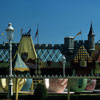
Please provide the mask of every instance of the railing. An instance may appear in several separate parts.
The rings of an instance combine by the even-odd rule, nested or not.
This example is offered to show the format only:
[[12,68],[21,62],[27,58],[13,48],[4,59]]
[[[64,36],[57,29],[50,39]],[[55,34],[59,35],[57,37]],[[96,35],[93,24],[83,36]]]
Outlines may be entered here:
[[60,76],[56,75],[50,75],[52,76],[49,75],[45,76],[47,75],[42,76],[44,75],[31,75],[33,76],[29,75],[15,75],[11,76],[7,75],[0,75],[0,78],[9,78],[7,79],[12,78],[17,78],[15,79],[22,78],[31,78],[35,80],[36,79],[40,79],[41,80],[47,78],[51,79],[49,78],[53,79],[55,79],[59,78],[57,79],[62,78],[66,79],[67,77],[68,81],[68,87],[67,100],[70,100],[70,81],[68,80],[73,79],[100,79],[100,75],[94,76],[71,76],[67,75],[69,76],[65,76],[59,75]]
[[43,78],[43,79],[46,78],[71,78],[69,79],[74,78],[81,79],[79,78],[83,79],[87,78],[92,79],[92,78],[96,79],[100,79],[100,75],[95,75],[89,76],[91,75],[87,76],[80,76],[82,75],[78,76],[71,76],[67,75],[69,76],[64,75],[66,76],[58,75],[60,76],[56,75],[50,75],[52,76],[48,75],[47,76],[45,75],[25,75],[21,74],[23,75],[15,75],[11,76],[7,75],[0,75],[0,78],[35,78],[33,79],[37,78],[35,79],[40,78],[38,79]]

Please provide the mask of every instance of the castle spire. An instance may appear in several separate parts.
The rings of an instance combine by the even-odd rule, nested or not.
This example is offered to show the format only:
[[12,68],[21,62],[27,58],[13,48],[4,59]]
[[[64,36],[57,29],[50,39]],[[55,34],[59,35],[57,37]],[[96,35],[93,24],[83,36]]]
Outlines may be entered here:
[[92,26],[92,21],[91,24],[88,36],[90,35],[94,35],[93,27]]
[[95,50],[95,36],[92,25],[92,21],[91,24],[88,36],[88,48],[90,52],[91,55],[91,52]]

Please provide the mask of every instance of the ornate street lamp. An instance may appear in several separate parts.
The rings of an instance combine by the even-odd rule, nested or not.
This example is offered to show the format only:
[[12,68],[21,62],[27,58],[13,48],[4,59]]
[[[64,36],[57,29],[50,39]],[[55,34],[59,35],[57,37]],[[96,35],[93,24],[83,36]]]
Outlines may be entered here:
[[65,76],[65,71],[66,59],[64,55],[63,56],[63,76]]
[[7,29],[6,28],[7,35],[7,39],[9,42],[9,64],[10,62],[9,69],[9,76],[8,89],[8,98],[10,98],[13,94],[13,84],[11,76],[12,77],[13,76],[12,71],[12,44],[13,36],[14,28],[13,28],[11,23],[9,23]]

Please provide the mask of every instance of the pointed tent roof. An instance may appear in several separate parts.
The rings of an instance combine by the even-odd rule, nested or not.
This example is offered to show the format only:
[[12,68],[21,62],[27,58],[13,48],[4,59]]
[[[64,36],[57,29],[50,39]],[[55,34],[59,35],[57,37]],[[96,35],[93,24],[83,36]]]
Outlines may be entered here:
[[32,59],[33,60],[37,58],[37,55],[35,50],[34,45],[32,41],[31,35],[22,35],[21,39],[19,43],[18,49],[15,55],[15,57],[18,52],[21,57],[22,52],[23,53],[27,53],[28,55],[27,61],[28,59]]
[[19,54],[17,54],[17,57],[15,62],[14,69],[16,71],[29,71],[29,69],[25,63],[24,63]]
[[85,48],[83,44],[82,47],[81,45],[75,57],[74,58],[74,62],[78,62],[83,59],[89,62],[92,62],[92,58],[93,57],[89,56],[89,54]]

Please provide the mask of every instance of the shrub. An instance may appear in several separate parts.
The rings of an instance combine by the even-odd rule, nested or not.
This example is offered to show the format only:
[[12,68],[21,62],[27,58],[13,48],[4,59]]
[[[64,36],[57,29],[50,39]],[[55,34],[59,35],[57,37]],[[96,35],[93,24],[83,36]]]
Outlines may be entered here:
[[40,83],[39,84],[38,83],[34,93],[34,96],[36,100],[46,100],[47,94],[47,90],[44,84]]

